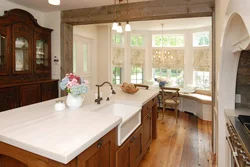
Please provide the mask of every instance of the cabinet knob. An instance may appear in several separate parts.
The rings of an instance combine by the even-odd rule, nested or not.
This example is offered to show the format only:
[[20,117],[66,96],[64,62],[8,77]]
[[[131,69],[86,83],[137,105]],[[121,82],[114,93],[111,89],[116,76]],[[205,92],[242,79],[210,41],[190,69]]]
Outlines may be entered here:
[[150,119],[151,119],[151,115],[148,115],[147,118]]
[[103,140],[99,140],[97,144],[97,148],[100,148],[102,146],[103,142]]

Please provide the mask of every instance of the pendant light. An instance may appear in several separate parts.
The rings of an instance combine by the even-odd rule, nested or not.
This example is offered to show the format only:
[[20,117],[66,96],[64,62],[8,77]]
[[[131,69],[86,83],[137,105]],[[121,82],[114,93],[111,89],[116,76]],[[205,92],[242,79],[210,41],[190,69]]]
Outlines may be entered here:
[[117,13],[116,6],[116,0],[114,0],[114,9],[115,7],[114,14],[114,22],[112,26],[112,30],[117,30],[118,26],[118,23],[116,21],[116,11]]
[[52,5],[60,5],[60,0],[48,0],[48,3]]
[[[127,19],[127,23],[125,27],[125,31],[130,32],[131,31],[131,27],[128,20]],[[129,17],[129,7],[128,0],[127,1],[127,17]]]
[[119,24],[117,28],[117,33],[122,33],[123,31],[123,29],[120,22],[119,23]]

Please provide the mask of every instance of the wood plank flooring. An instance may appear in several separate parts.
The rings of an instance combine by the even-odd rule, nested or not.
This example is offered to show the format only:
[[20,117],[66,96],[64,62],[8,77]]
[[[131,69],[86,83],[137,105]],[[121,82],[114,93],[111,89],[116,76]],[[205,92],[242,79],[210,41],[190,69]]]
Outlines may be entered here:
[[144,157],[139,167],[214,167],[213,162],[212,146],[211,142],[212,134],[212,122],[204,121],[193,115],[186,113],[180,112],[179,122],[176,124],[175,120],[175,116],[173,111],[167,111],[163,124],[161,120],[161,115],[159,115],[158,126],[158,136],[156,140],[153,140],[151,147],[148,152]]

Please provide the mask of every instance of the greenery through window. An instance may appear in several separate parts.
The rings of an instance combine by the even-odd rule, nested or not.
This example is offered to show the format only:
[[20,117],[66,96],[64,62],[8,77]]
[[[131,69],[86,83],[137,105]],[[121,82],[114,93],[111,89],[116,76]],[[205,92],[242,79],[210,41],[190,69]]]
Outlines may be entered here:
[[210,90],[209,76],[209,72],[205,71],[194,71],[194,81],[197,88],[198,89],[206,90]]
[[143,82],[143,68],[141,67],[132,67],[131,76],[131,83],[136,84],[142,84]]
[[160,35],[153,35],[152,38],[152,46],[155,47],[183,47],[184,45],[184,35],[162,35],[164,36]]
[[208,31],[206,32],[201,32],[193,33],[193,45],[194,47],[199,46],[209,46],[209,41],[210,43],[209,38],[209,33]]
[[139,47],[143,46],[144,42],[143,36],[141,35],[131,35],[131,41],[130,42],[131,46]]
[[157,78],[161,76],[167,77],[168,79],[168,84],[171,86],[183,87],[184,85],[184,74],[183,70],[163,69],[165,68],[154,68],[153,71],[153,76],[155,81],[156,79]]
[[113,79],[113,84],[121,84],[122,80],[121,82],[122,74],[122,68],[120,67],[113,67],[113,77],[112,81]]
[[124,39],[122,34],[113,34],[112,37],[113,44],[118,45],[123,45],[124,43]]

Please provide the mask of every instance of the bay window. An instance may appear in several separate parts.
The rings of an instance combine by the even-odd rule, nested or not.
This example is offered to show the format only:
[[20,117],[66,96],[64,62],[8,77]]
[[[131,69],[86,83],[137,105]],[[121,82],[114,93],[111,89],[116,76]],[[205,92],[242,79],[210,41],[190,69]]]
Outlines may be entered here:
[[194,71],[194,82],[198,90],[199,89],[204,90],[208,90],[210,89],[209,76],[209,72],[205,71]]

